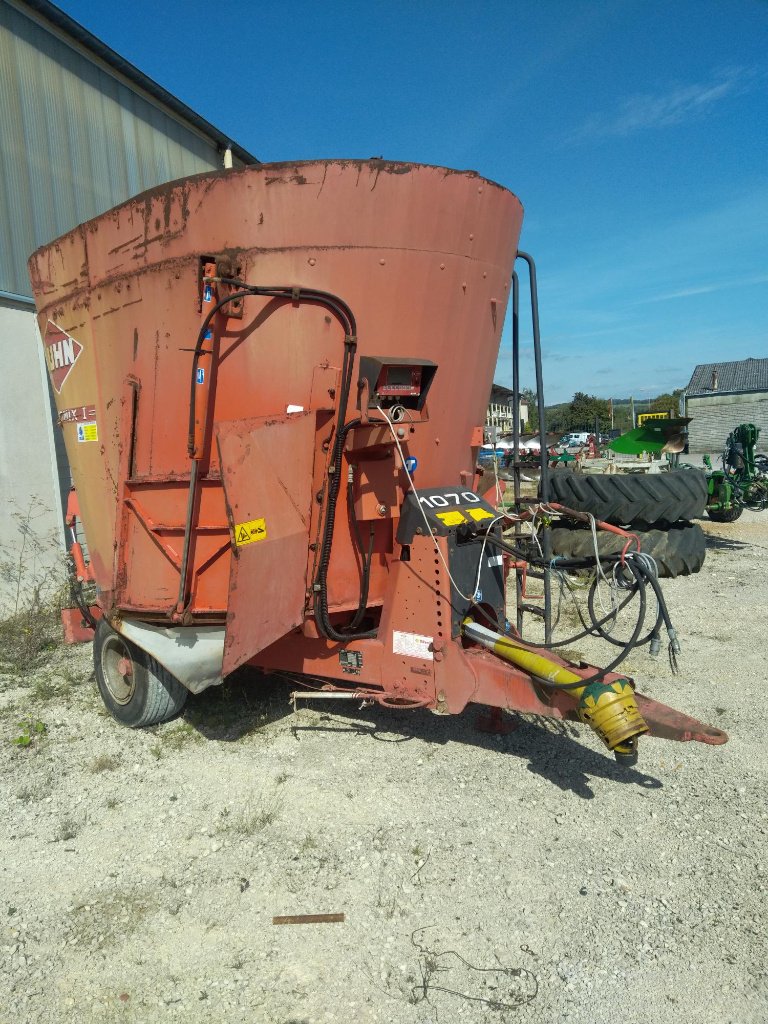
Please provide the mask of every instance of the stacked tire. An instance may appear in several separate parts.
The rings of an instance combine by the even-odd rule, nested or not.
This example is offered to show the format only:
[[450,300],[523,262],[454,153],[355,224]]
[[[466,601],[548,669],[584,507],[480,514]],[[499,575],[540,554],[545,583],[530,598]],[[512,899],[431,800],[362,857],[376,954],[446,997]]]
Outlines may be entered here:
[[[705,537],[700,526],[690,521],[703,514],[707,500],[707,479],[705,473],[695,470],[679,470],[660,474],[588,475],[566,471],[554,472],[549,479],[549,500],[580,512],[589,513],[599,520],[629,529],[640,538],[641,549],[656,560],[659,577],[672,578],[698,572],[705,560]],[[591,528],[562,520],[551,531],[552,554],[577,558],[595,553]],[[597,531],[598,551],[603,556],[620,552],[627,541],[607,531]]]

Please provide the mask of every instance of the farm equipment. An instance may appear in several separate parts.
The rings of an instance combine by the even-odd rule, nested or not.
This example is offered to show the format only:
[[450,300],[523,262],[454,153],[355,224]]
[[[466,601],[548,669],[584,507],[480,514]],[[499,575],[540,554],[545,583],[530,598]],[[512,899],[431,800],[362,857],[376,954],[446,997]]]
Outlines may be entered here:
[[722,457],[722,470],[713,470],[710,457],[704,455],[703,460],[707,468],[708,494],[706,509],[709,518],[718,522],[732,522],[738,519],[745,508],[754,511],[762,511],[768,508],[768,460],[763,456],[756,455],[756,446],[760,431],[754,424],[740,424],[728,435]]
[[[718,744],[726,734],[634,692],[633,681],[616,670],[628,651],[668,630],[671,653],[680,649],[657,582],[631,550],[632,535],[608,526],[625,541],[603,564],[621,573],[627,595],[640,601],[637,629],[606,668],[565,662],[550,642],[528,644],[508,621],[505,573],[548,572],[547,551],[535,556],[503,527],[568,514],[565,508],[519,498],[505,515],[475,468],[510,286],[513,298],[515,359],[518,354],[518,258],[529,268],[540,405],[542,396],[534,262],[517,248],[523,209],[514,194],[476,174],[420,165],[352,160],[267,165],[198,176],[149,191],[41,248],[29,260],[41,333],[77,494],[69,525],[85,527],[87,562],[76,538],[72,550],[79,616],[94,630],[95,671],[101,695],[114,717],[130,727],[161,722],[179,712],[189,692],[198,693],[244,665],[283,674],[327,697],[454,714],[469,703],[588,722],[621,762],[633,763],[641,734]],[[652,591],[660,612],[643,637],[644,608]],[[98,600],[90,603],[80,586],[94,581]],[[547,455],[542,434],[541,475],[546,488]],[[596,565],[586,555],[570,567]]]
[[654,454],[661,453],[676,454],[682,452],[686,442],[687,426],[690,422],[690,417],[671,417],[664,415],[652,418],[649,415],[640,426],[621,435],[610,442],[608,447],[615,452],[622,454],[640,455],[645,452]]

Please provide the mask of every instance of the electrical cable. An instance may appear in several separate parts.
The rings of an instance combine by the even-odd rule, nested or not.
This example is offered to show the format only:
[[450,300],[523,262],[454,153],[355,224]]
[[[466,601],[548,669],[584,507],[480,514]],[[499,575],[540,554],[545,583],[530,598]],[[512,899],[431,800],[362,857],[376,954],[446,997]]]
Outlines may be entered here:
[[[420,501],[403,452],[401,444],[393,424],[383,409],[377,405],[377,411],[381,414],[388,425],[399,455],[402,468],[406,475],[410,490],[414,497],[436,551],[450,581],[459,596],[468,601],[473,602],[478,590],[482,568],[482,559],[485,548],[484,542],[478,561],[478,570],[476,583],[472,595],[464,594],[451,573],[446,560]],[[494,519],[489,525],[489,529],[485,536],[487,538],[490,531],[490,527],[504,517],[503,513]]]

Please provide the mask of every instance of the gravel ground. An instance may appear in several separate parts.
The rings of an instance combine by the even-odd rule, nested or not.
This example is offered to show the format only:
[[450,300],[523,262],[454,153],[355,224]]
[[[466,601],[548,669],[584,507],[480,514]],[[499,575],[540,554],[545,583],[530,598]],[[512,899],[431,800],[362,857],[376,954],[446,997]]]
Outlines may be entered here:
[[[0,930],[0,1022],[278,1022],[282,1023],[495,1021],[657,1024],[747,1024],[768,1020],[768,946],[765,921],[766,751],[764,736],[765,639],[768,623],[768,515],[746,514],[734,525],[703,523],[711,547],[700,575],[664,583],[683,648],[682,674],[674,678],[665,659],[633,654],[630,665],[641,689],[731,733],[726,747],[645,740],[638,769],[620,770],[587,729],[512,716],[516,730],[501,738],[474,731],[475,711],[453,719],[380,710],[291,711],[284,684],[250,675],[190,701],[183,719],[138,734],[118,726],[102,709],[92,679],[90,646],[57,650],[49,665],[23,680],[5,677],[0,690]],[[345,923],[274,927],[273,914],[344,913]],[[26,718],[47,728],[25,749],[12,744]]]

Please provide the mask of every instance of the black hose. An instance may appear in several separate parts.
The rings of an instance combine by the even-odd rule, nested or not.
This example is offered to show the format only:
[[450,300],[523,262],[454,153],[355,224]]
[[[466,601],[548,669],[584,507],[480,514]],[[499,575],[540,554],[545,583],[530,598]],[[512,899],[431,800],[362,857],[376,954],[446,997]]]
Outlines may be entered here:
[[577,682],[563,684],[544,680],[548,686],[567,690],[589,685],[594,682],[602,681],[606,674],[614,671],[629,655],[636,646],[645,619],[646,603],[645,582],[642,575],[642,571],[631,559],[627,563],[637,582],[640,605],[637,621],[633,632],[629,640],[625,643],[621,652],[606,666],[590,676],[580,678]]
[[[340,472],[344,441],[349,429],[360,420],[345,425],[347,409],[353,378],[357,328],[355,317],[350,307],[338,296],[321,290],[290,286],[263,286],[249,285],[237,278],[219,277],[217,281],[238,290],[218,301],[208,313],[202,323],[194,349],[190,387],[190,402],[188,448],[190,455],[194,452],[194,430],[196,389],[196,369],[208,328],[215,314],[225,305],[235,300],[254,295],[279,298],[294,302],[303,301],[321,304],[333,312],[341,322],[345,333],[338,411],[324,521],[317,570],[313,584],[315,613],[319,629],[328,638],[338,641],[375,636],[377,631],[352,634],[339,633],[331,624],[328,613],[327,578],[340,482]],[[360,605],[355,617],[362,617]],[[361,589],[367,586],[364,578]]]
[[[596,619],[595,602],[599,580],[595,578],[590,586],[587,599],[587,603],[590,619],[593,625],[593,635],[598,635],[605,640],[615,646],[624,647],[624,641],[615,638],[606,630],[601,627],[608,622],[615,624],[618,612],[628,603],[637,591],[637,584],[633,585],[629,598],[599,621]],[[654,589],[657,598],[658,608],[657,616],[654,626],[642,639],[638,639],[635,646],[640,647],[650,642],[654,636],[658,637],[663,620],[662,607],[658,600],[658,592]],[[655,579],[652,575],[643,575],[643,586]]]
[[369,543],[366,551],[360,530],[360,526],[354,511],[354,490],[352,481],[349,481],[347,491],[348,509],[361,559],[361,585],[358,609],[346,629],[350,631],[355,630],[363,619],[367,606],[369,592],[370,576],[375,536],[374,523],[370,525]]
[[[336,434],[331,457],[325,519],[320,547],[317,570],[313,584],[315,617],[321,631],[328,639],[345,642],[351,639],[362,639],[373,638],[378,634],[376,629],[354,633],[339,631],[331,624],[328,609],[327,586],[327,576],[333,541],[336,509],[341,481],[341,469],[344,445],[349,431],[363,422],[359,417],[347,422]],[[385,422],[379,419],[370,419],[369,423],[380,424]]]
[[[303,301],[316,302],[325,306],[337,315],[345,331],[345,356],[342,370],[351,372],[352,367],[347,365],[347,357],[350,344],[356,345],[356,320],[349,306],[337,296],[320,290],[300,288],[291,286],[261,286],[249,285],[235,278],[218,278],[219,282],[239,289],[217,302],[207,314],[201,326],[194,349],[190,387],[190,407],[188,437],[188,449],[191,456],[194,446],[194,427],[196,392],[196,372],[206,333],[215,314],[224,306],[233,301],[253,295],[281,298],[291,301]],[[339,425],[343,424],[346,414],[346,408],[342,408],[340,402],[340,412]]]
[[[589,611],[593,627],[568,640],[555,643],[537,643],[532,645],[546,650],[561,646],[587,635],[594,635],[594,630],[615,645],[622,648],[621,653],[600,671],[573,684],[547,684],[566,689],[571,689],[600,680],[608,673],[613,671],[635,648],[647,642],[657,633],[662,620],[671,629],[671,622],[658,581],[654,575],[648,572],[643,563],[630,558],[626,560],[625,565],[634,577],[634,583],[628,596],[617,608],[601,619],[597,619],[594,610],[594,584],[590,591]],[[636,593],[639,597],[639,607],[637,620],[631,636],[627,641],[617,641],[600,628],[604,623],[614,618],[616,613],[633,599]],[[656,623],[647,636],[640,641],[640,636],[645,618],[647,604],[646,589],[647,582],[651,585],[658,602],[659,610]],[[598,560],[595,556],[578,559],[557,559],[557,566],[563,568],[594,568],[598,562],[611,565],[622,558],[618,553]],[[533,557],[489,533],[486,540],[495,546],[525,559],[535,565],[543,565],[544,560]]]

